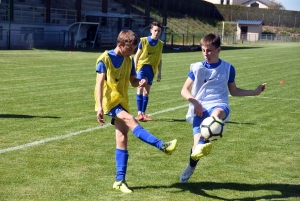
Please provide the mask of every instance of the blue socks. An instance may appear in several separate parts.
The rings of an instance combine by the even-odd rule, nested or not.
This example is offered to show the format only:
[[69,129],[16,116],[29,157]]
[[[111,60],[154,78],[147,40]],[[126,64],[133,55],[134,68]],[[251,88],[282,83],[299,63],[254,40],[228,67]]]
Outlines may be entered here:
[[147,106],[149,97],[148,99],[148,96],[143,96],[143,101],[142,112],[145,113]]
[[136,102],[138,111],[142,111],[143,103],[143,95],[141,94],[136,94]]
[[[191,158],[191,155],[190,158],[190,163],[189,163],[191,167],[195,167],[199,161],[200,160],[196,160],[196,161]],[[192,153],[192,148],[190,151],[190,156]]]
[[140,111],[144,114],[146,110],[149,98],[147,97],[149,96],[144,96],[141,94],[136,94],[136,102],[138,111]]
[[162,150],[162,146],[163,142],[156,137],[151,134],[141,126],[139,125],[132,130],[134,131],[132,131],[135,136],[141,140],[151,145],[156,147],[161,150]]
[[128,158],[129,157],[128,152],[127,150],[123,150],[119,149],[116,148],[115,154],[116,166],[116,181],[118,181],[125,180],[127,168]]

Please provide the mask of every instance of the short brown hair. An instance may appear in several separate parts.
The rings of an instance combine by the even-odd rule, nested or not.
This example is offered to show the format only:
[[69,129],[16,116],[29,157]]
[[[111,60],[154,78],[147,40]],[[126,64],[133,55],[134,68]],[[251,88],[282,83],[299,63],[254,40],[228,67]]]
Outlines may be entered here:
[[212,45],[216,48],[220,47],[221,45],[221,41],[220,37],[216,35],[211,33],[212,34],[205,35],[200,41],[200,46],[207,45]]
[[162,28],[162,24],[156,21],[155,21],[151,23],[151,29],[155,26],[159,26],[157,27]]
[[138,37],[137,36],[133,31],[129,30],[122,30],[119,34],[117,39],[117,43],[123,45],[130,44],[137,45],[139,41]]

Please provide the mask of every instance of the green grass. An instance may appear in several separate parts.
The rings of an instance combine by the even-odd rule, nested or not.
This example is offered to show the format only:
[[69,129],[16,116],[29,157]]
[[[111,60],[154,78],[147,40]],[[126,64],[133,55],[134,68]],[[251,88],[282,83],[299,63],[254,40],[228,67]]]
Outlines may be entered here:
[[[179,139],[178,150],[173,155],[168,156],[140,141],[129,133],[129,163],[127,175],[128,184],[135,192],[129,195],[113,191],[112,187],[115,177],[114,153],[115,149],[114,128],[109,125],[109,117],[104,127],[99,127],[95,118],[93,94],[95,79],[94,64],[100,52],[32,50],[28,51],[0,51],[0,200],[160,200],[300,200],[300,153],[299,149],[300,139],[299,131],[300,99],[299,77],[300,73],[300,45],[296,43],[280,43],[280,44],[224,46],[219,57],[232,63],[236,69],[236,83],[239,88],[252,89],[263,82],[267,82],[267,89],[259,97],[229,97],[232,111],[230,121],[226,125],[226,131],[222,139],[213,143],[213,150],[210,155],[202,159],[188,184],[179,184],[179,175],[188,163],[189,152],[192,142],[191,125],[184,121],[188,103],[179,94],[187,75],[190,63],[204,60],[200,52],[167,52],[163,54],[163,68],[161,83],[154,82],[147,111],[156,121],[141,123],[145,128],[163,140]],[[129,89],[132,114],[136,114],[135,99],[136,88]],[[282,80],[286,81],[284,85],[278,84]]]

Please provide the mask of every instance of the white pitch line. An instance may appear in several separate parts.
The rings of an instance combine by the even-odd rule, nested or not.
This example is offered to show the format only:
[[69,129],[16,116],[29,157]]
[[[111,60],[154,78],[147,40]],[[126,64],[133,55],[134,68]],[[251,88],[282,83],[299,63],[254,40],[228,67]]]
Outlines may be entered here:
[[[67,134],[44,139],[21,145],[0,150],[0,154],[12,151],[23,149],[29,147],[35,146],[48,142],[62,139],[67,138],[74,136],[79,135],[83,133],[89,132],[100,129],[103,129],[107,127],[111,126],[111,124],[107,124],[105,125],[87,129]],[[164,113],[182,108],[189,106],[187,105],[184,105],[176,107],[172,108],[169,108],[165,110],[159,111],[148,115],[150,116],[158,114]]]
[[[111,124],[106,124],[108,125],[100,126],[96,127],[71,133],[59,136],[56,136],[51,138],[47,138],[42,140],[36,141],[29,143],[17,146],[4,149],[0,150],[0,154],[12,151],[23,149],[25,148],[34,146],[48,142],[66,138],[78,135],[83,133],[90,132],[96,130],[105,128],[111,126]],[[150,114],[148,115],[151,116],[158,114],[164,113],[175,110],[183,108],[188,106],[188,104],[180,106],[177,107],[171,108],[170,108]],[[300,99],[296,99],[280,98],[264,97],[260,97],[254,96],[254,97],[266,99],[276,99],[281,100],[296,101],[300,101]],[[248,96],[251,97],[253,96]]]

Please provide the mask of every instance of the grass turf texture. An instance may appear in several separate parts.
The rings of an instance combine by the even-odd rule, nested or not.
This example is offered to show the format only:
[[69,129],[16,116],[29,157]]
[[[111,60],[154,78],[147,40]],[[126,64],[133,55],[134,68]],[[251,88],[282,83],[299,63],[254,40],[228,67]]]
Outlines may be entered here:
[[[219,57],[235,65],[236,71],[236,83],[239,88],[253,89],[263,82],[267,82],[266,90],[259,97],[229,97],[232,110],[230,122],[226,123],[226,131],[222,139],[213,143],[212,153],[201,160],[189,183],[179,184],[179,175],[188,163],[189,151],[192,144],[191,125],[184,121],[188,103],[179,94],[187,75],[190,63],[204,60],[200,52],[164,52],[163,57],[162,81],[158,83],[154,81],[147,112],[154,118],[154,122],[141,122],[142,126],[158,137],[166,141],[177,138],[179,144],[176,152],[169,156],[146,144],[129,134],[129,163],[127,175],[128,185],[134,190],[134,194],[126,195],[112,189],[115,176],[115,167],[114,154],[115,150],[114,127],[109,125],[109,117],[105,127],[99,128],[95,116],[93,94],[95,80],[94,64],[101,52],[57,51],[41,50],[19,51],[0,51],[0,179],[0,200],[152,200],[156,199],[175,200],[300,200],[300,181],[299,136],[300,93],[299,83],[300,43],[284,43],[250,46],[224,46]],[[131,87],[129,91],[132,114],[136,115],[135,97],[136,89]],[[278,84],[283,79],[286,84]]]

